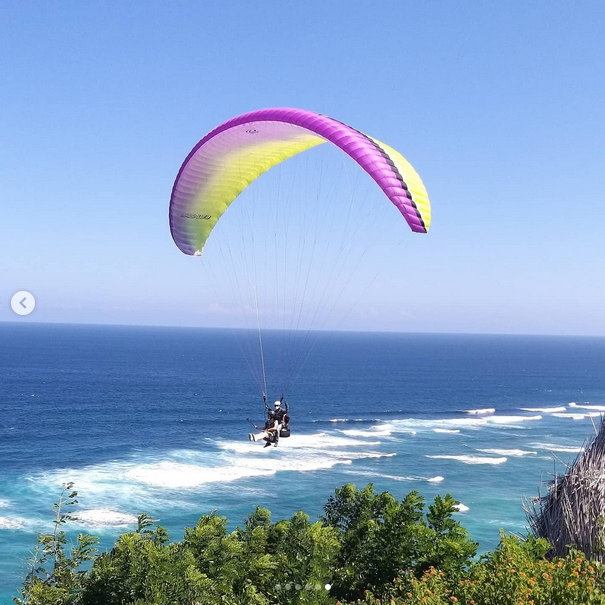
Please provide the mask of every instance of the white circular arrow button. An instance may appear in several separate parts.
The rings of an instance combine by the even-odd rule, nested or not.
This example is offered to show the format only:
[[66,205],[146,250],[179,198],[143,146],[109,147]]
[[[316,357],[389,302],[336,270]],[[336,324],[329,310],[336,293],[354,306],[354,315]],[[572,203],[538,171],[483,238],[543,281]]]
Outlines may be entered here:
[[11,302],[11,306],[14,312],[19,315],[23,316],[28,315],[34,310],[35,306],[35,300],[34,296],[30,293],[26,291],[20,291],[13,295]]

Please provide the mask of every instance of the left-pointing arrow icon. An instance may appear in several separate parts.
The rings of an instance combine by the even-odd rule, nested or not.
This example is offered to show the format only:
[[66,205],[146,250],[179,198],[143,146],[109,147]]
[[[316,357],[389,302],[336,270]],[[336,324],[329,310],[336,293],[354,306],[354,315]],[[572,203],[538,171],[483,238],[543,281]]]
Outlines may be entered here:
[[13,295],[11,302],[11,306],[14,312],[19,315],[28,315],[34,310],[36,303],[34,296],[30,292],[24,291],[19,291]]

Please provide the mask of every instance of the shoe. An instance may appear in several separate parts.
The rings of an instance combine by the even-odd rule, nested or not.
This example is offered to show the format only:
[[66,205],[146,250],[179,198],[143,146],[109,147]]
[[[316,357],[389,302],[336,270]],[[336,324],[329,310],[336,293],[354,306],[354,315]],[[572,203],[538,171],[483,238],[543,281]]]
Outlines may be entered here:
[[252,442],[256,441],[255,440],[255,438],[254,434],[250,433],[248,436],[249,440]]
[[264,448],[266,448],[270,446],[271,444],[270,442],[266,442],[266,445],[265,443]]

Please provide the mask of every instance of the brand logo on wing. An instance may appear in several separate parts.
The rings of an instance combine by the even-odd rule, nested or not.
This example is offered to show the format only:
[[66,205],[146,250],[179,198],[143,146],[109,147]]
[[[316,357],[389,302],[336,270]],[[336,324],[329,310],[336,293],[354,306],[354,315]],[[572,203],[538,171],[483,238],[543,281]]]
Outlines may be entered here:
[[181,218],[198,219],[205,220],[209,220],[213,217],[210,215],[186,213],[181,215]]

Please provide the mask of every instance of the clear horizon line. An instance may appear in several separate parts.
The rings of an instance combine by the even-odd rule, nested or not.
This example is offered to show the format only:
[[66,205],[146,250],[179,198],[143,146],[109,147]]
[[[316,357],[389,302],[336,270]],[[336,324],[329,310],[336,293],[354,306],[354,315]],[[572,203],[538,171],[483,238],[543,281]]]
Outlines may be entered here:
[[[362,329],[358,330],[328,329],[317,329],[309,332],[342,333],[389,334],[427,335],[492,336],[514,336],[537,337],[576,338],[584,338],[605,339],[605,335],[601,334],[592,335],[582,334],[554,334],[511,332],[476,332],[454,331],[415,331],[393,330],[374,330]],[[0,324],[15,325],[36,325],[97,327],[152,328],[180,329],[215,330],[231,331],[236,330],[246,331],[244,330],[255,331],[254,329],[242,327],[208,326],[194,325],[154,324],[110,323],[71,322],[55,321],[36,321],[29,318],[27,321],[11,320],[5,321],[0,319]],[[265,332],[281,331],[277,329],[264,329]],[[306,330],[297,330],[301,332],[306,332]]]

